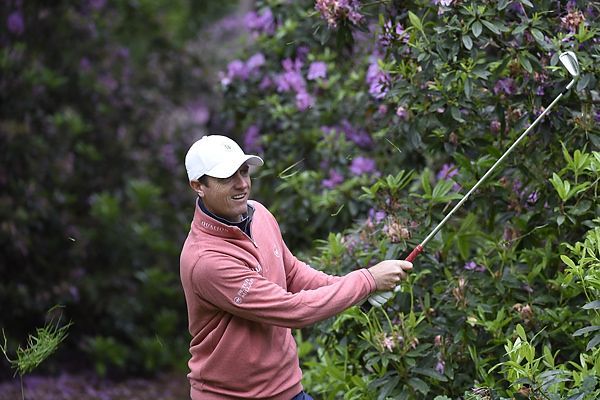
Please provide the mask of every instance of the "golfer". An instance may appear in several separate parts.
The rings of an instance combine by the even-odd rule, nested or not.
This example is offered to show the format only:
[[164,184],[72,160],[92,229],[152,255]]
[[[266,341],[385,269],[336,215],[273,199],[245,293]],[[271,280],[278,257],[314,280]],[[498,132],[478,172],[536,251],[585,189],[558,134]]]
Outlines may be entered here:
[[191,229],[183,246],[180,262],[180,274],[187,305],[190,332],[192,337],[190,345],[189,377],[192,400],[255,399],[284,400],[313,399],[303,391],[297,349],[290,328],[301,328],[331,317],[360,302],[376,291],[391,290],[413,268],[410,262],[398,260],[385,260],[367,269],[359,269],[341,277],[331,276],[311,268],[293,255],[284,242],[277,222],[271,213],[259,202],[249,200],[251,185],[250,168],[262,165],[264,160],[254,155],[246,155],[234,141],[224,136],[211,135],[203,137],[191,146],[184,160],[191,188],[198,194]]

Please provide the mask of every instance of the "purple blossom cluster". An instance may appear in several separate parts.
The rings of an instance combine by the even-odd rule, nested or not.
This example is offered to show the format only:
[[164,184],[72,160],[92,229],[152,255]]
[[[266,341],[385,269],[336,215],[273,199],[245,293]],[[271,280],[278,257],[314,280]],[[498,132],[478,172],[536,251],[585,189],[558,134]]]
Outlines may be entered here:
[[373,140],[370,134],[364,129],[354,127],[347,119],[343,119],[338,126],[332,127],[326,126],[321,127],[321,129],[326,135],[340,132],[344,134],[346,139],[351,141],[360,147],[364,149],[368,149],[372,148],[373,144]]
[[473,261],[469,261],[464,265],[464,269],[469,271],[480,272],[485,272],[486,270],[487,269],[483,266],[479,265]]
[[306,81],[303,76],[301,71],[303,64],[300,58],[294,59],[288,58],[282,61],[283,72],[275,76],[275,82],[278,92],[295,92],[296,107],[301,111],[304,111],[313,106],[315,102],[314,97],[308,93]]
[[347,20],[356,25],[363,21],[364,17],[360,12],[360,4],[359,0],[316,0],[315,8],[327,22],[330,28],[336,28],[341,21]]
[[349,168],[350,172],[355,175],[358,176],[365,174],[377,174],[378,172],[376,168],[376,164],[375,160],[367,157],[362,156],[358,156],[352,160],[351,164]]
[[389,86],[390,82],[390,78],[388,74],[380,69],[377,59],[369,65],[366,75],[366,82],[369,87],[369,91],[370,95],[376,99],[381,99],[386,96]]
[[255,11],[250,12],[244,17],[244,21],[247,28],[251,32],[256,35],[264,34],[269,35],[274,35],[276,28],[276,22],[271,9],[267,7],[257,12]]
[[257,75],[260,69],[266,62],[264,55],[260,52],[253,55],[245,62],[238,59],[232,61],[228,64],[226,73],[220,72],[220,78],[221,84],[225,87],[230,85],[236,79],[243,81],[249,78]]
[[[451,180],[455,176],[459,174],[458,168],[452,163],[446,163],[442,165],[441,169],[437,172],[436,177],[437,180]],[[458,183],[454,183],[453,188],[454,191],[459,191],[461,187]]]
[[399,42],[403,44],[407,44],[410,38],[410,34],[404,30],[403,26],[398,22],[394,24],[391,20],[384,23],[381,34],[380,34],[378,39],[379,43],[382,47],[386,48],[395,42]]
[[503,78],[497,81],[495,85],[493,90],[496,95],[503,94],[509,95],[509,96],[515,93],[517,88],[515,82],[513,78],[507,77],[508,78]]
[[327,78],[327,65],[325,62],[319,61],[315,61],[310,64],[307,75],[307,79],[310,80],[324,79]]
[[512,190],[519,202],[524,203],[525,208],[529,208],[537,203],[539,199],[539,191],[535,190],[531,190],[523,187],[522,183],[519,179],[515,179],[512,184]]
[[326,189],[332,189],[343,183],[344,179],[344,177],[339,171],[334,169],[330,169],[328,178],[323,180],[321,183],[322,187]]
[[19,9],[10,13],[8,17],[6,22],[8,31],[14,35],[19,36],[23,34],[25,30],[25,23],[23,14]]
[[261,138],[260,131],[259,127],[254,124],[249,127],[244,134],[243,140],[244,142],[244,149],[248,152],[263,153],[263,149],[260,142]]

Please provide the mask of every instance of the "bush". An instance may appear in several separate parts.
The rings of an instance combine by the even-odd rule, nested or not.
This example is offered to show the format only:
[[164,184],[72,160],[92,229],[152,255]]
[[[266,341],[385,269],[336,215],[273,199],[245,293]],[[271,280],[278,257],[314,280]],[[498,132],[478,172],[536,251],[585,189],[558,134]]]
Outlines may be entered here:
[[[409,280],[389,305],[365,313],[355,308],[314,328],[301,344],[315,347],[305,358],[305,387],[321,398],[485,398],[523,394],[594,398],[598,389],[593,376],[598,367],[597,342],[582,337],[595,331],[588,309],[597,307],[589,284],[565,258],[571,245],[588,265],[595,262],[579,242],[587,235],[595,235],[600,210],[597,200],[598,93],[598,7],[587,2],[513,1],[360,2],[304,1],[291,4],[267,0],[257,2],[256,44],[230,63],[221,80],[227,114],[235,131],[244,132],[246,150],[260,153],[267,161],[257,177],[257,197],[263,199],[278,217],[291,248],[304,251],[316,265],[334,273],[344,273],[390,257],[404,257],[445,216],[455,200],[468,190],[567,85],[572,78],[559,66],[558,53],[569,49],[576,52],[583,72],[575,85],[427,246]],[[516,338],[536,349],[526,372],[515,348]],[[318,251],[308,250],[317,239]]]
[[215,2],[161,1],[122,1],[77,2],[11,1],[1,3],[0,16],[7,29],[0,30],[0,116],[2,156],[0,165],[1,211],[0,302],[2,306],[0,326],[5,329],[9,343],[19,343],[43,321],[45,310],[55,304],[65,305],[65,317],[74,322],[68,339],[70,352],[61,352],[62,367],[96,364],[99,373],[150,372],[165,366],[184,366],[188,339],[185,307],[178,276],[179,252],[187,231],[193,202],[181,161],[190,143],[201,134],[199,130],[218,121],[207,106],[212,78],[220,67],[201,44],[211,32],[200,27],[237,4],[233,1]]

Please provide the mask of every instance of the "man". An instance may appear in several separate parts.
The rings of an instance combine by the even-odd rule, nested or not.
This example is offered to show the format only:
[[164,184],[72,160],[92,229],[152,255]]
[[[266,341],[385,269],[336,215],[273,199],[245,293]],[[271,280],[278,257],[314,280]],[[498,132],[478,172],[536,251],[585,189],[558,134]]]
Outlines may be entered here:
[[370,268],[354,271],[343,277],[334,277],[315,270],[297,259],[288,249],[282,238],[277,221],[261,203],[249,200],[251,185],[249,167],[262,165],[264,160],[254,155],[246,155],[234,141],[224,136],[210,135],[200,139],[189,148],[185,160],[190,186],[199,195],[191,228],[182,250],[180,272],[188,310],[189,328],[192,338],[190,345],[189,377],[192,400],[241,399],[295,400],[312,398],[303,392],[297,349],[290,328],[301,328],[330,317],[360,302],[377,290],[391,290],[413,268],[411,263],[398,260],[386,260]]

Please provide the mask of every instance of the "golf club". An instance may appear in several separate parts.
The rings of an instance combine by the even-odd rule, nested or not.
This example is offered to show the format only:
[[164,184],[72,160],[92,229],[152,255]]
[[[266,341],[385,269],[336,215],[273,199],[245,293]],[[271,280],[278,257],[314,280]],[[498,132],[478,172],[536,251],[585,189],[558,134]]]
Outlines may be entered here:
[[[425,246],[438,232],[449,219],[462,205],[470,196],[491,174],[496,168],[530,132],[538,123],[575,83],[579,75],[579,65],[576,55],[570,50],[559,55],[559,60],[567,70],[573,79],[565,88],[518,138],[461,199],[433,230],[415,247],[405,260],[412,262],[423,250]],[[393,297],[393,292],[389,291],[375,294],[369,297],[368,301],[372,306],[380,307]]]

